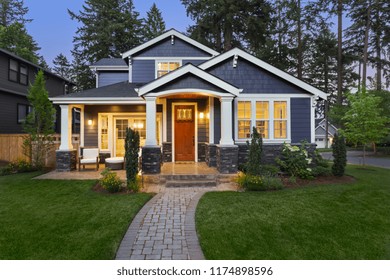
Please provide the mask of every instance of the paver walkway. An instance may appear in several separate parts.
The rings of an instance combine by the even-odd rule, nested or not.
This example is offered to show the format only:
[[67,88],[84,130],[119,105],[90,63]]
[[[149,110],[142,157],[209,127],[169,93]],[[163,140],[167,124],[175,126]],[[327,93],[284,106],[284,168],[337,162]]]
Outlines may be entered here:
[[152,259],[156,260],[164,259],[168,260],[189,259],[204,259],[198,240],[195,227],[195,212],[196,206],[200,198],[205,192],[210,191],[217,190],[217,188],[209,187],[211,188],[163,188],[160,193],[150,200],[141,210],[137,215],[130,226],[117,252],[116,259]]

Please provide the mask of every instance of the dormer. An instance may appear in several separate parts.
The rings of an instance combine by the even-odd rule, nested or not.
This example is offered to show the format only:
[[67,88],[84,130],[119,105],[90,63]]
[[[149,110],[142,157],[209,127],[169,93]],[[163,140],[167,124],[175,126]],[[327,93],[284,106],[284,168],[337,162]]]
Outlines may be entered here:
[[89,67],[95,73],[96,77],[96,88],[109,85],[129,80],[128,79],[128,75],[129,67],[126,62],[126,61],[121,58],[103,58],[94,64]]

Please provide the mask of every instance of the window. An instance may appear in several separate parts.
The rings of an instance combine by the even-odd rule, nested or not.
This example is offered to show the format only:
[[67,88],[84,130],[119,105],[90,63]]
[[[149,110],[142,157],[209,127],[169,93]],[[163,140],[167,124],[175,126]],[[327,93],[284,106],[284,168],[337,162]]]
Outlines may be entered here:
[[101,117],[101,130],[100,149],[105,150],[109,149],[108,148],[108,116],[104,115],[102,116]]
[[21,104],[17,104],[17,123],[20,124],[24,123],[28,114],[32,111],[32,107],[29,105]]
[[274,104],[274,138],[277,139],[286,139],[287,137],[287,102],[285,101],[275,101]]
[[157,78],[158,78],[178,68],[179,68],[181,63],[177,61],[174,62],[172,61],[168,62],[158,62],[157,65]]
[[238,104],[238,137],[239,139],[243,139],[250,138],[251,132],[251,102],[249,101],[239,101]]
[[28,68],[26,65],[22,64],[15,60],[11,59],[9,61],[9,80],[15,82],[17,82],[24,85],[28,85]]
[[269,139],[269,102],[267,101],[257,101],[256,104],[256,127],[257,131],[261,134],[263,139]]

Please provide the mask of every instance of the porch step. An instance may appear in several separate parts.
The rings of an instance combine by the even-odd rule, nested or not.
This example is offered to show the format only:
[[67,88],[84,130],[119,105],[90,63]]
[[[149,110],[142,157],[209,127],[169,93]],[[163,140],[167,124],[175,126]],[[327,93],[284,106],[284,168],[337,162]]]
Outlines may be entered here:
[[199,187],[199,188],[206,187],[216,187],[217,185],[216,181],[206,180],[199,181],[201,180],[195,181],[186,181],[183,180],[179,181],[168,181],[165,183],[165,187],[167,188],[182,187],[187,187],[189,188],[194,187],[192,188]]
[[212,174],[192,175],[186,175],[182,174],[184,175],[161,175],[160,178],[160,182],[161,184],[165,184],[165,187],[169,188],[176,187],[213,187],[217,186],[217,176]]

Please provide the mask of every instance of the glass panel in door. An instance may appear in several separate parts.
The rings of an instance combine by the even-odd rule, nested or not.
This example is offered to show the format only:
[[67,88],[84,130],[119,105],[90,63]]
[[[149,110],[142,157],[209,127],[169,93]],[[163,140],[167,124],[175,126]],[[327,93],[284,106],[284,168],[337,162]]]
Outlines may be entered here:
[[123,157],[125,153],[125,147],[126,129],[129,125],[129,120],[127,119],[116,119],[115,122],[115,131],[116,135],[115,146],[115,156],[118,157]]

